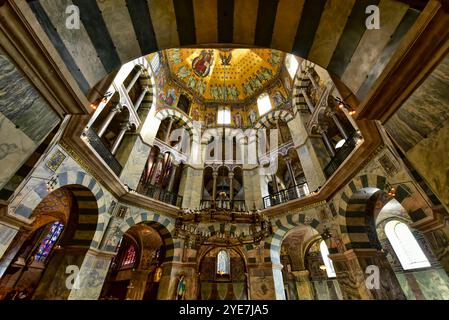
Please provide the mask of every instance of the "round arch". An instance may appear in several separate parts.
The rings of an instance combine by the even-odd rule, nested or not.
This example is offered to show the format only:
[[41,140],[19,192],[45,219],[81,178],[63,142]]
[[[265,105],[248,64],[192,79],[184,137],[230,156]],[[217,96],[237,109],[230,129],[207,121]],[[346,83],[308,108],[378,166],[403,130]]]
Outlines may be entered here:
[[[367,200],[377,192],[381,192],[384,197],[384,201],[391,200],[386,197],[388,193],[391,185],[386,177],[373,174],[365,174],[355,178],[342,190],[341,194],[337,200],[338,210],[337,218],[342,232],[342,238],[346,249],[350,249],[354,247],[364,247],[371,248],[370,239],[369,234],[357,232],[361,228],[369,226],[365,220],[365,214],[368,204]],[[413,192],[409,187],[404,184],[396,184],[394,197],[407,212],[413,222],[415,222],[432,214],[431,208],[421,206],[422,202],[413,200],[418,199],[422,200],[422,196],[417,191]],[[374,242],[374,233],[371,241]],[[360,237],[365,237],[362,242]]]
[[163,240],[166,251],[165,258],[165,262],[170,262],[175,259],[175,255],[179,255],[179,252],[175,252],[174,240],[173,236],[175,227],[173,220],[169,218],[156,213],[144,212],[129,218],[124,221],[119,227],[120,232],[116,235],[119,238],[129,229],[133,226],[139,224],[143,223],[151,227],[157,231]]
[[[66,187],[76,195],[78,194],[82,202],[83,214],[86,214],[85,219],[80,218],[80,221],[92,221],[92,216],[93,212],[89,208],[95,208],[95,212],[98,216],[95,227],[90,222],[89,230],[92,229],[94,233],[93,237],[90,243],[90,247],[94,248],[98,248],[102,237],[105,225],[108,219],[106,205],[105,194],[102,187],[95,179],[85,172],[81,171],[69,171],[57,174],[54,189]],[[24,198],[22,202],[15,208],[14,214],[19,215],[26,218],[30,218],[34,210],[49,193],[44,182],[41,182],[33,188],[28,196]],[[88,198],[84,200],[87,192]]]

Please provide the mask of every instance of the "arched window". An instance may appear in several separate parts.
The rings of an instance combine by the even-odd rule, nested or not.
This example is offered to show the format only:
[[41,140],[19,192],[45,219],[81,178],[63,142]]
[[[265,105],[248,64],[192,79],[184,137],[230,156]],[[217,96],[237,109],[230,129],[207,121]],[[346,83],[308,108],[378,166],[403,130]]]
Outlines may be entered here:
[[35,261],[38,261],[43,262],[48,256],[63,230],[64,226],[61,222],[57,221],[52,224],[49,229],[48,232],[41,242],[38,248],[37,252],[35,256]]
[[320,244],[320,250],[324,264],[325,264],[327,276],[330,278],[336,277],[336,274],[334,269],[333,264],[331,260],[328,256],[329,256],[329,253],[328,248],[325,242],[325,241],[322,240]]
[[136,261],[136,251],[134,246],[132,245],[130,245],[127,249],[122,263],[122,267],[129,267],[134,265]]
[[217,124],[228,125],[226,124],[231,124],[231,112],[229,108],[227,107],[220,107],[218,111],[217,120]]
[[259,114],[260,116],[268,112],[272,109],[272,107],[269,95],[267,93],[263,93],[258,97],[257,102]]
[[421,268],[430,267],[430,263],[407,225],[399,221],[390,221],[385,226],[385,232],[404,270],[407,270]]
[[229,275],[230,273],[230,258],[228,252],[224,250],[222,250],[218,253],[217,258],[217,274],[222,275]]
[[188,97],[186,95],[182,94],[181,94],[178,101],[177,107],[181,110],[187,114],[189,114],[190,110],[190,101]]
[[293,79],[294,78],[298,68],[299,64],[295,56],[291,54],[288,54],[286,55],[285,64],[291,78]]

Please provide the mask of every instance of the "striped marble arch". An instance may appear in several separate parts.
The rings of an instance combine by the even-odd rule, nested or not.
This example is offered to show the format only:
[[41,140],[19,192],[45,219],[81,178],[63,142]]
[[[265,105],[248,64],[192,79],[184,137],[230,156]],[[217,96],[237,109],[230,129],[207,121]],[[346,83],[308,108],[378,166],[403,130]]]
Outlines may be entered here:
[[[47,43],[51,42],[84,93],[88,93],[99,81],[125,63],[133,59],[162,49],[191,46],[229,46],[273,48],[298,55],[326,69],[338,78],[360,98],[365,96],[390,60],[407,32],[413,25],[427,1],[363,0],[150,0],[94,0],[90,1],[76,0],[29,0],[29,5],[42,30],[35,30]],[[380,12],[381,28],[376,30],[366,28],[367,17],[366,8],[371,5],[378,5]],[[77,5],[80,13],[80,29],[68,29],[65,23],[71,11],[66,12],[68,5]]]
[[[370,216],[367,200],[375,193],[379,191],[388,193],[391,184],[386,177],[373,174],[366,174],[354,178],[343,190],[338,201],[338,219],[343,241],[346,249],[365,248],[372,248],[376,241],[370,233],[374,229],[372,224],[374,217]],[[427,207],[421,207],[419,202],[413,201],[416,196],[421,197],[417,191],[413,191],[403,183],[395,186],[396,192],[394,197],[405,209],[413,222],[427,218],[431,213],[431,208]]]
[[156,118],[162,122],[164,119],[169,118],[173,118],[177,120],[189,133],[190,136],[192,136],[195,128],[191,120],[185,115],[181,112],[175,109],[171,108],[160,108],[155,115]]
[[283,122],[287,123],[292,120],[293,120],[294,116],[292,113],[286,110],[274,110],[261,117],[255,126],[255,129],[269,128],[270,127],[274,125],[276,125],[277,120],[285,121]]
[[[90,247],[97,248],[101,240],[106,223],[109,219],[103,190],[98,182],[94,178],[82,171],[70,171],[57,174],[57,182],[54,188],[57,189],[63,187],[71,191],[76,199],[79,208],[77,229],[71,244]],[[16,209],[14,213],[23,217],[27,218],[31,216],[33,211],[38,205],[49,193],[44,184],[40,184],[35,188],[31,192]]]
[[124,220],[120,227],[120,232],[122,233],[117,236],[121,236],[130,228],[135,225],[140,224],[144,224],[152,228],[159,233],[163,241],[165,248],[165,261],[169,262],[174,261],[179,261],[182,253],[182,248],[179,247],[179,245],[175,246],[176,242],[173,238],[174,227],[175,228],[173,219],[166,217],[156,213],[147,212],[143,212],[139,214],[128,218]]

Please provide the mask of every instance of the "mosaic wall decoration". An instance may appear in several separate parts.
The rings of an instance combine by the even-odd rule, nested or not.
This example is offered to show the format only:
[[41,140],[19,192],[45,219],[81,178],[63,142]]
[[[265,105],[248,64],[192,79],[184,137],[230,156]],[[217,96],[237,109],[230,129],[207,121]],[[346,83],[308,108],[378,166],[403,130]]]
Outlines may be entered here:
[[59,167],[65,159],[66,157],[64,153],[63,153],[59,150],[57,150],[46,163],[46,166],[51,170],[54,172],[56,172]]

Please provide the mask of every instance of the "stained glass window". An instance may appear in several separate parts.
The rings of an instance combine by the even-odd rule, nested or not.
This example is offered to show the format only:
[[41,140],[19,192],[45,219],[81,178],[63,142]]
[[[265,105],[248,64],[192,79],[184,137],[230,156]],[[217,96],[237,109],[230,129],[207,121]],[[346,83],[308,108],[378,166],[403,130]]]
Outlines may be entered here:
[[127,249],[127,250],[122,263],[122,267],[127,267],[132,266],[135,264],[136,260],[136,251],[134,246],[132,245],[130,245]]
[[230,273],[230,258],[228,252],[224,250],[222,250],[218,253],[217,258],[217,274],[222,275],[229,275]]
[[49,229],[48,232],[44,238],[41,242],[38,248],[37,252],[35,256],[35,261],[38,261],[43,262],[48,256],[59,237],[63,230],[64,226],[61,222],[57,221],[52,224]]

